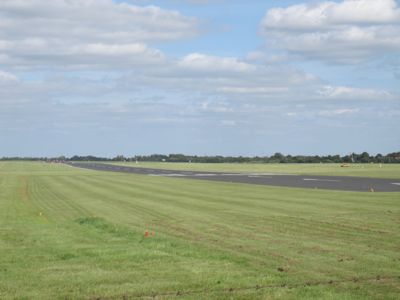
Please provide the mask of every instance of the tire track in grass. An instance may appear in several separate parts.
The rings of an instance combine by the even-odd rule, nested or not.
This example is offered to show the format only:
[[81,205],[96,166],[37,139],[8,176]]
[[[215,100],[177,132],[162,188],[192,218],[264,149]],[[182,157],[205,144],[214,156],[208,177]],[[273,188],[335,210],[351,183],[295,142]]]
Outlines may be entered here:
[[20,214],[21,213],[25,215],[28,215],[35,220],[39,216],[42,221],[48,222],[47,216],[41,215],[39,209],[32,200],[30,193],[32,186],[31,177],[28,175],[20,175],[18,176],[10,176],[10,178],[14,178],[15,181],[16,179],[17,187],[15,190],[15,197],[17,201],[14,206],[18,209]]
[[0,232],[6,228],[7,226],[8,228],[8,222],[10,218],[12,218],[11,212],[11,208],[10,201],[11,203],[10,191],[13,191],[7,187],[7,185],[10,180],[10,178],[6,178],[5,176],[0,176],[0,215],[1,213],[0,222],[1,226],[0,228]]
[[[6,192],[6,179],[4,176],[0,176],[0,199],[2,199],[2,201],[0,201],[0,205],[1,209],[0,210],[1,212],[4,216],[8,214],[4,213],[6,212],[6,208],[5,206],[6,202],[5,199],[7,199]],[[1,220],[4,220],[6,218],[1,218]]]
[[370,240],[371,238],[379,240],[383,243],[385,243],[385,237],[393,234],[389,232],[383,232],[361,227],[346,225],[341,223],[324,221],[317,219],[314,217],[306,218],[299,215],[295,216],[291,215],[285,216],[271,216],[269,221],[277,225],[277,229],[281,231],[283,235],[286,232],[299,232],[298,240],[303,236],[313,236],[335,241],[338,240],[344,240],[363,241]]
[[20,200],[25,203],[29,203],[30,206],[28,191],[28,184],[26,176],[19,176],[19,182],[20,182],[18,190],[18,195]]
[[208,295],[211,294],[224,293],[228,294],[232,297],[234,297],[236,293],[244,291],[257,291],[275,289],[293,289],[314,287],[321,286],[337,286],[342,284],[351,283],[357,284],[360,283],[372,283],[389,282],[400,282],[400,277],[396,276],[386,277],[376,276],[374,277],[362,278],[354,277],[349,279],[318,281],[310,281],[298,283],[287,283],[260,285],[239,287],[221,288],[189,290],[185,290],[166,292],[161,292],[147,293],[132,295],[122,295],[107,297],[93,297],[88,299],[95,300],[102,300],[125,299],[133,298],[150,299],[155,299],[167,297],[180,297],[204,294]]

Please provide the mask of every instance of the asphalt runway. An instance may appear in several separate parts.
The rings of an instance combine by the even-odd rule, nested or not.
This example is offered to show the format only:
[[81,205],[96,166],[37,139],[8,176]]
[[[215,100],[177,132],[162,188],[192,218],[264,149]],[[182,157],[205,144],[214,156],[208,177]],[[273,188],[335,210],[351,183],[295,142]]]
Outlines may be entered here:
[[91,163],[69,162],[67,164],[74,167],[102,171],[106,171],[130,173],[151,176],[157,176],[203,180],[264,185],[302,188],[317,189],[323,189],[347,191],[370,192],[400,192],[400,179],[387,179],[360,177],[334,176],[295,175],[268,173],[234,173],[212,172],[182,171],[144,168],[121,166],[99,163]]

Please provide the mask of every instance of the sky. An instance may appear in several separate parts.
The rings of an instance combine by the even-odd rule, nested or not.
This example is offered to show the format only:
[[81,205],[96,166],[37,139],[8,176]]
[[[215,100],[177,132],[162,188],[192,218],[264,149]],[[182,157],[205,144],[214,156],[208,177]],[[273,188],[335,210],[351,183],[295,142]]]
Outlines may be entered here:
[[295,155],[347,154],[353,152],[386,153],[400,151],[400,2],[393,0],[343,0],[339,1],[275,0],[267,1],[207,0],[0,0],[0,156],[23,156],[94,155],[112,157],[119,154],[127,156],[160,153],[179,153],[201,155],[270,155],[276,152]]

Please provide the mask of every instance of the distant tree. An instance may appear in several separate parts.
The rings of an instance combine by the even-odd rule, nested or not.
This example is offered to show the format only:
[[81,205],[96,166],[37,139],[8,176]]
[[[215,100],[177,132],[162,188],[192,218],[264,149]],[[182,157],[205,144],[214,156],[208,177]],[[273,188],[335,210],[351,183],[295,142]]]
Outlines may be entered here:
[[41,157],[2,157],[0,160],[7,161],[13,160],[30,161],[46,161],[53,160],[63,161],[67,160],[76,161],[124,161],[128,160],[133,161],[151,161],[158,162],[162,161],[175,162],[211,163],[322,163],[377,163],[400,163],[400,152],[389,153],[385,155],[379,154],[372,156],[365,152],[358,154],[354,153],[341,157],[340,155],[314,156],[308,156],[298,155],[294,156],[290,155],[286,156],[278,152],[269,157],[267,156],[262,157],[256,156],[252,157],[240,156],[236,157],[232,156],[198,156],[179,154],[172,154],[166,155],[162,154],[142,155],[138,155],[131,157],[128,159],[122,155],[119,155],[111,159],[110,158],[98,157],[90,155],[84,156],[79,156],[75,155],[70,158],[63,156],[53,158]]
[[285,158],[284,155],[278,152],[274,154],[271,158],[273,162],[277,162],[281,163],[285,162]]
[[118,155],[111,160],[115,161],[126,161],[126,158],[122,155]]
[[367,152],[363,152],[359,157],[359,161],[362,163],[369,163],[370,161],[370,156]]

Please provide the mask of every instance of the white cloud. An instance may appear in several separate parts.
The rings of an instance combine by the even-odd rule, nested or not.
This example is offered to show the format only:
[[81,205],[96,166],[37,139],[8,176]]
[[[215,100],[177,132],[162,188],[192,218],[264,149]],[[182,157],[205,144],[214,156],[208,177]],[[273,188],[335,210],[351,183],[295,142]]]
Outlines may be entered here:
[[219,123],[221,123],[221,125],[226,126],[234,126],[238,123],[236,121],[232,120],[223,120]]
[[248,95],[255,94],[267,96],[267,95],[280,94],[288,92],[290,90],[290,86],[272,86],[268,87],[258,86],[244,86],[240,87],[236,86],[224,86],[220,88],[219,87],[218,91],[229,94],[239,94]]
[[333,27],[343,25],[369,25],[373,24],[380,25],[394,23],[400,21],[400,13],[395,0],[345,0],[339,3],[330,1],[313,4],[306,4],[294,5],[287,8],[275,8],[268,11],[262,22],[263,27],[267,30],[272,29],[300,31],[310,31],[319,30],[323,27]]
[[227,0],[170,0],[171,2],[178,3],[185,3],[197,5],[204,5],[218,3],[222,3],[226,1]]
[[20,84],[20,80],[13,74],[3,71],[0,70],[0,112],[2,108],[2,107],[5,103],[9,103],[16,102],[16,100],[18,100],[16,96],[20,91],[21,87]]
[[191,97],[195,95],[200,97],[227,99],[231,101],[262,101],[266,102],[286,99],[292,101],[309,98],[310,93],[321,87],[319,79],[311,75],[286,66],[278,65],[261,65],[246,63],[238,58],[208,56],[200,54],[191,54],[175,62],[170,60],[165,67],[156,68],[140,75],[136,73],[121,78],[121,84],[129,86],[140,86],[146,88],[154,88]]
[[120,42],[122,38],[126,43],[139,41],[160,40],[172,40],[192,36],[196,33],[196,20],[182,15],[176,11],[164,10],[155,6],[141,7],[125,3],[117,4],[111,0],[31,0],[27,1],[19,0],[1,0],[0,5],[0,11],[3,19],[0,25],[6,30],[1,36],[12,31],[17,37],[36,36],[60,39],[80,39],[84,38],[89,41]]
[[[51,65],[71,66],[89,64],[106,65],[112,63],[119,57],[120,65],[162,59],[163,53],[146,45],[151,42],[177,40],[195,36],[197,32],[197,20],[193,18],[184,16],[176,11],[166,10],[153,6],[142,7],[124,3],[118,4],[110,0],[32,0],[28,1],[18,0],[1,0],[0,5],[0,62],[15,67],[29,67],[37,65],[44,67]],[[96,59],[90,60],[89,55],[96,55]],[[99,56],[105,56],[106,60],[102,62]],[[114,57],[111,62],[107,61],[110,56]]]
[[400,13],[395,0],[348,0],[341,3],[332,3],[331,9],[327,10],[329,18],[332,23],[343,24],[353,23],[370,24],[378,24],[396,22],[400,21]]
[[261,23],[261,32],[269,41],[293,53],[302,55],[312,59],[320,59],[344,63],[359,63],[368,59],[389,53],[398,53],[400,49],[400,11],[395,0],[345,0],[341,2],[323,2],[315,4],[305,4],[295,5],[285,8],[275,8],[268,11]]
[[201,111],[205,112],[218,113],[228,113],[233,112],[233,110],[228,103],[224,102],[216,101],[206,101],[202,103],[201,104]]
[[234,57],[220,57],[207,55],[199,53],[193,53],[186,56],[179,62],[179,66],[185,68],[197,70],[210,72],[217,71],[247,72],[255,70],[255,66],[241,61]]
[[383,90],[367,89],[356,88],[343,86],[325,86],[320,89],[316,92],[326,99],[343,99],[366,100],[387,100],[394,99],[394,96],[388,92]]
[[147,47],[144,43],[139,43],[120,45],[110,45],[98,43],[93,44],[84,44],[86,45],[72,47],[72,51],[77,53],[81,53],[99,55],[129,55],[129,54],[133,55],[143,53],[147,51]]
[[324,110],[318,112],[319,117],[320,116],[327,117],[331,117],[343,115],[351,115],[359,112],[361,110],[358,108],[342,108],[342,109]]
[[0,70],[0,83],[1,83],[17,82],[18,80],[18,78],[14,75],[10,73],[6,72]]

